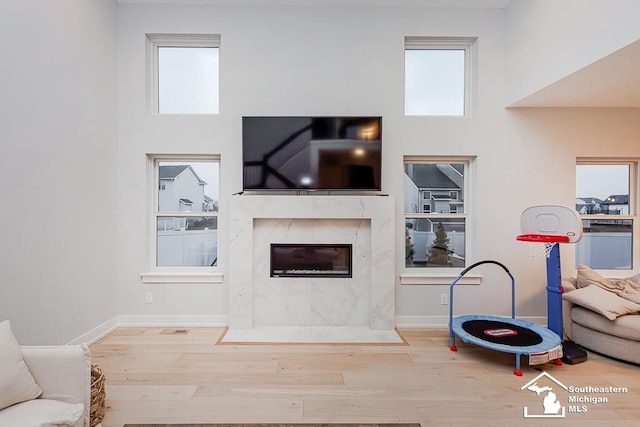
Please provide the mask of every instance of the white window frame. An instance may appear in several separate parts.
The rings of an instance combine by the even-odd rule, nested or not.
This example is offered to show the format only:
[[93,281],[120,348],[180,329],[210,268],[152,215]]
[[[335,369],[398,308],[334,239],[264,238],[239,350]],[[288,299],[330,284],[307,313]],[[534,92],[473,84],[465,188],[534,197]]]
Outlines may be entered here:
[[[150,114],[159,115],[166,115],[159,113],[159,87],[158,64],[158,48],[163,47],[189,47],[212,48],[220,48],[221,42],[221,38],[220,34],[171,34],[149,33],[146,36],[147,70],[147,109]],[[220,111],[220,100],[218,102],[218,115]],[[208,115],[215,115],[217,114],[205,114]]]
[[[464,50],[465,54],[464,68],[464,113],[460,116],[426,115],[407,115],[405,110],[405,116],[418,117],[470,117],[473,115],[474,93],[476,89],[477,51],[478,37],[442,37],[420,36],[405,36],[404,41],[404,45],[405,51],[410,50]],[[406,101],[406,93],[404,93],[404,98]]]
[[[432,267],[406,267],[405,262],[405,246],[403,241],[402,262],[400,281],[401,285],[449,285],[458,275],[465,268],[472,264],[468,259],[473,259],[473,250],[475,246],[474,209],[475,188],[474,183],[476,156],[404,156],[402,170],[404,174],[405,166],[408,163],[452,164],[461,163],[465,165],[464,178],[464,213],[450,213],[446,214],[432,213],[413,213],[403,212],[402,224],[403,230],[408,218],[432,218],[436,219],[449,218],[463,218],[465,223],[465,256],[466,260],[464,268]],[[481,275],[470,273],[461,278],[458,283],[462,285],[479,285],[482,279]],[[400,234],[404,240],[404,231]]]
[[[215,212],[158,212],[159,174],[158,170],[160,162],[216,162],[220,165],[220,155],[147,154],[148,184],[148,239],[148,271],[141,274],[141,281],[146,284],[222,284],[223,275],[219,268],[220,251],[218,254],[218,261],[215,266],[157,266],[157,221],[159,217],[167,216],[190,217],[217,217],[218,231],[218,237],[220,229],[220,214],[219,209]],[[220,187],[220,179],[217,183]]]
[[[618,158],[578,158],[575,165],[624,165],[629,167],[629,215],[617,215],[613,216],[604,214],[588,215],[579,214],[581,220],[594,220],[598,219],[607,220],[614,220],[619,219],[632,221],[632,269],[626,270],[619,269],[615,270],[601,269],[597,269],[598,273],[605,277],[616,278],[623,278],[634,274],[640,272],[640,210],[638,206],[639,198],[638,192],[640,188],[639,180],[640,170],[640,159]],[[574,254],[574,264],[578,262]]]

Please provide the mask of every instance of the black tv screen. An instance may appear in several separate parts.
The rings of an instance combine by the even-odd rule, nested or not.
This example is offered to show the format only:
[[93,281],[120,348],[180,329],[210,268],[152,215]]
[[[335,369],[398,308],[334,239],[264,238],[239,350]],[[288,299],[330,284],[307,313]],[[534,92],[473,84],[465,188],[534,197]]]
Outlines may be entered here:
[[243,186],[243,190],[338,190],[381,191],[381,117],[242,117]]

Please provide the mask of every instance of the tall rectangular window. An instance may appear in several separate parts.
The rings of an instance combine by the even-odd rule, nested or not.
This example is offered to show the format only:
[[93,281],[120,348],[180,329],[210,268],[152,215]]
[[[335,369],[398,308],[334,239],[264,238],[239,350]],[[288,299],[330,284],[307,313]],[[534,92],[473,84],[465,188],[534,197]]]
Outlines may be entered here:
[[594,269],[603,270],[633,270],[637,264],[637,255],[634,250],[637,233],[637,181],[638,165],[637,161],[578,160],[576,167],[576,209],[582,219],[583,237],[576,245],[576,264],[585,264]]
[[151,158],[153,165],[153,175],[155,192],[153,199],[152,220],[154,232],[153,250],[156,267],[212,267],[217,265],[218,227],[219,158],[214,156],[155,156]]
[[[436,159],[413,157],[404,157],[404,206],[405,228],[405,267],[410,268],[465,268],[467,251],[468,231],[467,223],[469,215],[469,171],[472,160],[466,158]],[[425,200],[424,194],[430,194],[429,198]]]
[[219,114],[219,57],[220,35],[195,35],[147,34],[149,57],[149,75],[151,99],[154,113],[161,114]]
[[472,74],[475,54],[475,38],[456,37],[452,38],[434,37],[405,37],[405,116],[462,116],[469,115]]

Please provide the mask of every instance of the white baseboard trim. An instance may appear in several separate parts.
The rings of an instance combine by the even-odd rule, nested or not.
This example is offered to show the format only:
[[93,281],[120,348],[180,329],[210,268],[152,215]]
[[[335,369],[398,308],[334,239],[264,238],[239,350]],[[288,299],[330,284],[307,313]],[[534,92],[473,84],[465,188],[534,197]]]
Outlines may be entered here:
[[118,318],[118,326],[121,327],[226,327],[228,323],[228,315],[120,315]]
[[[448,329],[449,321],[449,316],[395,316],[396,328],[427,328],[444,328]],[[547,326],[547,317],[516,317],[520,319],[544,326]]]
[[68,343],[68,345],[75,345],[83,343],[90,345],[96,342],[103,337],[118,327],[119,325],[118,317],[115,316],[89,331],[85,333]]
[[448,328],[448,324],[449,320],[448,316],[396,316],[395,319],[396,328]]

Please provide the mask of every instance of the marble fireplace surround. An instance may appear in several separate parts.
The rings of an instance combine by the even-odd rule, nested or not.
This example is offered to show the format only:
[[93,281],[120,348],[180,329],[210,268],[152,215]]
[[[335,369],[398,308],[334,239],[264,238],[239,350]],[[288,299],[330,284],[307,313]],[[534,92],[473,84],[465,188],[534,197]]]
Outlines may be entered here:
[[[318,342],[337,343],[342,342],[403,343],[395,330],[395,296],[394,199],[389,196],[365,195],[268,195],[245,194],[232,196],[230,204],[230,250],[228,330],[222,342]],[[270,243],[348,243],[353,245],[353,278],[269,278],[269,247]]]

